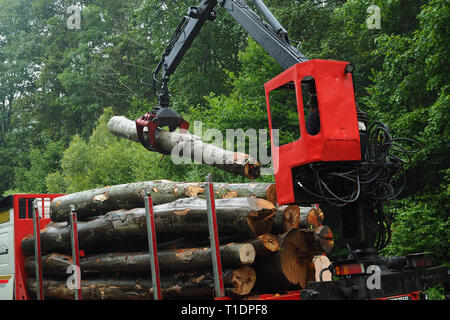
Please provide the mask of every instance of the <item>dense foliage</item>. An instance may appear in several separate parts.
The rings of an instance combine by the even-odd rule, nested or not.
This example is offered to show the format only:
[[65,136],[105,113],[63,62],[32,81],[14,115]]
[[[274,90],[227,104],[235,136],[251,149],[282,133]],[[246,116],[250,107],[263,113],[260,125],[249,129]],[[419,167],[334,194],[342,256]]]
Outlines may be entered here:
[[[141,79],[151,74],[182,16],[190,5],[195,5],[198,1],[133,0],[129,1],[91,0],[72,1],[29,0],[0,0],[0,176],[0,195],[21,192],[71,192],[113,184],[155,179],[202,181],[207,173],[214,172],[214,180],[245,181],[240,178],[200,165],[173,165],[167,157],[145,151],[140,145],[113,137],[106,129],[107,120],[113,115],[124,115],[134,119],[153,108],[158,99],[148,77],[142,84]],[[392,204],[396,212],[391,245],[385,250],[387,255],[421,251],[435,251],[440,262],[447,263],[450,239],[448,221],[450,209],[449,128],[450,95],[449,70],[450,0],[331,0],[325,1],[267,0],[268,5],[287,29],[293,41],[307,57],[351,61],[356,65],[355,79],[357,104],[372,117],[388,124],[394,135],[417,139],[424,148],[412,158],[406,169],[408,185],[398,202]],[[223,9],[219,9],[218,20],[207,23],[170,82],[173,108],[184,114],[190,122],[202,121],[203,130],[213,128],[225,132],[227,128],[267,129],[267,119],[263,84],[283,70],[263,51]],[[69,29],[67,8],[73,4],[81,5],[81,29]],[[366,22],[371,13],[367,10],[372,4],[380,7],[380,28],[371,29]]]

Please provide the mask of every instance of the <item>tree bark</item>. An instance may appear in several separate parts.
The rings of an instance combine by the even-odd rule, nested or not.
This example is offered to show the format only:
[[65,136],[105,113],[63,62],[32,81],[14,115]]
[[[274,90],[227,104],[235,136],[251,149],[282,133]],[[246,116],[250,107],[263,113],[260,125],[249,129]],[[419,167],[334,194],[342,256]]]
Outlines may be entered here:
[[[159,148],[173,156],[182,157],[205,164],[214,166],[228,172],[246,177],[250,179],[255,179],[260,176],[261,164],[249,155],[241,153],[224,150],[213,145],[202,142],[200,138],[187,133],[170,132],[159,129],[155,130],[155,139]],[[135,122],[124,117],[116,116],[110,119],[107,126],[108,130],[114,135],[134,141],[139,142],[137,134]]]
[[[78,222],[79,245],[81,249],[88,253],[103,252],[141,248],[146,245],[147,233],[145,210],[143,207],[130,210],[117,210],[91,220]],[[250,197],[242,198],[219,199],[215,201],[219,233],[224,234],[237,234],[253,238],[261,234],[270,232],[273,214],[276,210],[273,204],[267,200]],[[195,198],[178,199],[171,203],[154,206],[155,221],[157,236],[164,238],[172,238],[189,233],[208,234],[208,221],[206,211],[206,200]],[[41,230],[41,244],[43,253],[61,252],[70,252],[70,229],[66,221],[59,223],[51,223]],[[32,234],[23,239],[22,248],[26,255],[33,255],[34,245]]]
[[[81,284],[83,299],[88,300],[149,300],[153,299],[152,283],[150,278],[126,278],[120,277],[116,278],[93,279],[82,279]],[[212,272],[206,271],[196,271],[194,272],[179,272],[175,274],[166,276],[161,278],[161,286],[163,299],[198,298],[214,298],[214,284]],[[253,288],[256,278],[255,272],[250,266],[244,266],[238,269],[224,270],[223,275],[224,283],[227,294],[240,296],[247,295]],[[43,279],[44,296],[48,299],[61,299],[70,300],[74,299],[74,290],[67,287],[67,280],[55,280]],[[27,289],[34,297],[36,294],[36,280],[30,277],[27,281]]]
[[[108,253],[85,256],[80,258],[80,268],[83,276],[87,275],[88,277],[106,274],[119,274],[150,275],[150,255],[146,252],[132,252],[130,253]],[[166,273],[176,271],[182,271],[206,269],[212,269],[211,248],[191,248],[189,249],[168,250],[158,251],[158,259],[161,273]],[[239,267],[243,265],[248,265],[253,263],[255,258],[255,248],[249,243],[231,243],[220,247],[221,259],[223,268]],[[42,268],[46,276],[67,276],[68,267],[72,265],[72,260],[71,256],[54,253],[42,257]],[[35,273],[34,257],[27,257],[25,263],[25,267],[29,275],[32,277]]]
[[[196,197],[205,197],[205,182],[173,182],[165,180],[158,181],[149,181],[124,184],[106,187],[74,193],[55,198],[51,201],[50,212],[52,221],[58,222],[67,221],[70,213],[70,205],[75,205],[77,212],[77,216],[79,220],[85,220],[91,217],[101,215],[113,210],[122,209],[131,209],[140,207],[144,207],[145,188],[147,187],[152,197],[152,200],[155,205],[167,203],[183,198]],[[276,203],[276,196],[275,185],[271,183],[213,183],[214,195],[215,199],[254,196],[258,198],[266,199],[274,204]]]
[[[248,197],[252,196],[258,198],[266,199],[275,205],[277,204],[276,187],[274,183],[262,183],[264,182],[257,183],[254,182],[250,183],[213,183],[214,194],[215,198],[225,198],[244,197]],[[204,192],[204,185],[202,182],[200,191],[198,195],[202,196]]]
[[[209,238],[201,237],[195,234],[186,234],[185,236],[178,238],[174,240],[170,240],[163,242],[158,242],[157,244],[158,250],[173,250],[191,248],[202,247],[206,247],[210,245],[210,241]],[[232,243],[247,242],[248,237],[244,237],[234,234],[232,235],[219,235],[219,243],[224,244]]]

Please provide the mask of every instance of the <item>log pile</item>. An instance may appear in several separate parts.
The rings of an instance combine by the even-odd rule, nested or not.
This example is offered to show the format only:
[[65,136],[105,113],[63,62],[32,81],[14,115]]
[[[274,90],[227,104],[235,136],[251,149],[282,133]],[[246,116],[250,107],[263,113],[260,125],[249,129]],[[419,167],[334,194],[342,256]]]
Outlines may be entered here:
[[[74,299],[74,292],[67,283],[72,263],[69,217],[70,205],[75,205],[78,215],[78,232],[80,249],[84,254],[80,259],[83,299],[153,299],[144,202],[145,187],[152,195],[153,200],[163,299],[206,299],[214,297],[211,250],[209,246],[207,211],[204,183],[186,183],[166,181],[148,181],[84,191],[55,198],[51,203],[51,222],[41,231],[42,265],[44,280],[43,284],[45,297],[56,299]],[[219,235],[222,267],[226,294],[233,297],[247,298],[257,293],[281,293],[286,290],[305,288],[307,281],[315,281],[319,258],[333,248],[333,236],[331,230],[322,224],[324,216],[320,209],[294,206],[277,206],[275,186],[269,183],[214,183],[213,187]],[[28,276],[27,287],[32,297],[36,292],[33,236],[29,235],[22,240],[22,250],[27,257],[25,265]]]

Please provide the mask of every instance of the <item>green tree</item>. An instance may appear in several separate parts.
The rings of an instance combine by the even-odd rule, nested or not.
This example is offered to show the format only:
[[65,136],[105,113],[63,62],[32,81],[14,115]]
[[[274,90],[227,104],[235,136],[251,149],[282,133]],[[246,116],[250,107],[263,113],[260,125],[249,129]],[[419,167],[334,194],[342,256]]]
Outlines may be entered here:
[[450,70],[447,61],[449,54],[448,42],[450,31],[447,21],[450,14],[449,1],[431,1],[422,6],[418,19],[417,29],[411,33],[402,35],[396,34],[380,36],[377,40],[377,49],[373,52],[373,56],[383,58],[382,70],[374,72],[366,101],[373,115],[389,124],[394,135],[417,139],[422,146],[421,151],[412,155],[411,163],[407,167],[407,185],[403,196],[407,198],[399,203],[400,209],[393,226],[394,231],[392,244],[386,251],[391,254],[409,253],[419,250],[434,251],[440,262],[448,262],[449,238],[448,230],[449,190],[448,170],[449,156],[447,151],[450,145],[449,119],[450,103],[448,74]]

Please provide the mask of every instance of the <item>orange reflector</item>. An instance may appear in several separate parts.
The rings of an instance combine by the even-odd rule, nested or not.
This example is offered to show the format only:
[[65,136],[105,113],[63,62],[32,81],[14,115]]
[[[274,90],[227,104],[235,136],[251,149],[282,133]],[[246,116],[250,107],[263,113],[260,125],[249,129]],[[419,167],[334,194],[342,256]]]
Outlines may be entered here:
[[356,274],[362,274],[366,271],[364,271],[364,266],[362,263],[358,264],[357,263],[355,264],[345,264],[339,265],[335,267],[336,275],[338,276],[342,276]]

